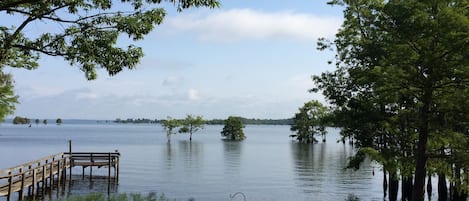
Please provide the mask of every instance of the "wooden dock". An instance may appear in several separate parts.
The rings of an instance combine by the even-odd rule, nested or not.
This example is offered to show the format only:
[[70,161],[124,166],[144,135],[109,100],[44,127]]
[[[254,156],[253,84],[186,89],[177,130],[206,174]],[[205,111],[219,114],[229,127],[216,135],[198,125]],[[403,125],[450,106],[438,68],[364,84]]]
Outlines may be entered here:
[[[35,197],[39,192],[40,188],[44,194],[44,189],[55,187],[60,188],[62,184],[67,181],[67,169],[68,171],[68,181],[70,182],[72,178],[72,171],[73,167],[80,166],[82,167],[82,178],[84,178],[85,168],[89,167],[90,180],[92,177],[92,171],[94,166],[99,168],[103,167],[108,168],[108,176],[107,174],[108,183],[111,182],[111,177],[118,184],[119,172],[119,161],[120,153],[116,152],[64,152],[45,157],[40,159],[19,165],[8,169],[0,170],[0,196],[7,196],[7,201],[11,200],[13,193],[18,192],[18,200],[24,200],[24,191],[27,190],[29,196]],[[114,174],[111,176],[111,169],[114,169]]]

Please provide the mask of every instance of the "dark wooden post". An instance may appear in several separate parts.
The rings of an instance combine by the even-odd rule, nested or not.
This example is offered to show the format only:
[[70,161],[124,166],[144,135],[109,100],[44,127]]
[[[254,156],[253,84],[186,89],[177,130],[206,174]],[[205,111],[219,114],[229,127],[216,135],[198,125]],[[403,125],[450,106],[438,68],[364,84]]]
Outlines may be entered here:
[[67,161],[65,157],[63,160],[63,179],[65,184],[67,180],[67,165],[66,167]]
[[58,182],[57,180],[58,187],[61,183],[62,170],[61,165],[61,160],[58,160],[57,163],[57,176]]
[[42,191],[44,195],[45,189],[45,182],[46,182],[45,178],[46,168],[46,164],[42,165],[42,176],[41,180],[42,186]]
[[[30,175],[30,177],[32,177],[31,173],[32,169],[32,164],[28,165],[28,171],[27,171]],[[28,191],[27,195],[30,196],[31,194],[31,188],[32,186],[31,185],[27,185],[28,189]]]
[[110,190],[111,174],[111,169],[112,165],[111,152],[109,152],[108,155],[108,195],[110,194]]
[[108,155],[108,182],[110,182],[111,172],[112,163],[111,156],[111,152],[109,152]]
[[117,171],[116,169],[117,173],[117,185],[119,182],[119,178],[120,164],[120,157],[121,156],[117,155]]
[[10,177],[9,175],[8,180],[9,185],[8,186],[8,190],[7,201],[10,201],[11,199],[12,189],[13,181],[12,181],[13,179],[11,175],[11,172],[9,172]]
[[67,141],[69,142],[69,166],[70,164],[69,169],[69,179],[71,183],[72,177],[72,170],[73,166],[72,151],[72,142],[71,140]]
[[69,153],[71,156],[72,152],[72,141],[70,140],[68,141],[69,147]]
[[20,171],[22,173],[21,176],[21,181],[19,193],[19,198],[20,200],[24,200],[24,196],[23,192],[25,179],[24,176],[25,178],[25,174],[22,170],[21,168]]
[[49,180],[50,185],[51,189],[54,185],[54,177],[53,170],[54,158],[53,160],[50,164]]
[[36,187],[35,189],[36,185],[36,169],[35,167],[32,171],[32,192],[33,200],[34,200],[36,192]]
[[90,170],[90,182],[92,179],[92,168],[94,164],[93,153],[90,154],[90,159],[91,165],[89,166]]

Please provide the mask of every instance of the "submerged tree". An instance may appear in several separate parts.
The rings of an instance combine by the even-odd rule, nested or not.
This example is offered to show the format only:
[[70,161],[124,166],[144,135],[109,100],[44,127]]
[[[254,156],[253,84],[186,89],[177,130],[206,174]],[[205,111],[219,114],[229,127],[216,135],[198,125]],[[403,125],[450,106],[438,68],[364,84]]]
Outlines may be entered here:
[[30,123],[30,119],[26,117],[23,117],[17,116],[13,119],[12,123],[15,124],[28,124]]
[[[165,1],[157,0],[152,1],[132,0],[113,1],[109,0],[60,0],[54,1],[32,0],[5,0],[0,2],[0,15],[2,15],[2,23],[0,27],[0,71],[3,72],[4,67],[34,69],[38,67],[38,61],[41,56],[50,56],[61,57],[72,65],[77,66],[84,72],[86,78],[90,80],[95,79],[99,68],[105,69],[110,75],[114,75],[125,69],[134,69],[143,56],[142,49],[132,44],[117,44],[118,38],[125,36],[135,41],[141,40],[153,30],[155,26],[161,24],[167,12],[159,4],[166,2],[174,4],[178,11],[193,7],[207,7],[212,8],[219,7],[220,3],[216,0],[169,0]],[[12,90],[11,79],[1,72],[0,77],[1,102],[0,113],[0,119],[11,113],[14,109],[13,105],[18,101]],[[47,27],[41,30],[32,28],[42,25]]]
[[291,126],[290,130],[296,132],[297,134],[296,136],[298,141],[301,143],[313,143],[318,141],[314,136],[321,135],[324,142],[326,133],[324,118],[326,117],[328,109],[324,106],[318,101],[314,100],[306,103],[300,108],[298,113],[296,113],[293,119],[293,123]]
[[[425,1],[419,0],[397,1],[371,0],[365,1],[333,0],[329,3],[345,6],[345,20],[334,41],[330,43],[324,40],[320,40],[319,49],[335,48],[337,52],[336,61],[337,70],[313,77],[317,87],[314,91],[321,90],[344,121],[340,122],[347,135],[353,136],[365,150],[374,150],[377,156],[381,156],[383,162],[395,161],[396,173],[400,173],[411,181],[413,176],[412,201],[424,201],[424,186],[429,160],[436,160],[446,165],[432,167],[432,172],[443,172],[452,174],[453,179],[467,177],[468,164],[451,158],[455,157],[456,153],[467,153],[467,149],[463,149],[450,138],[455,138],[468,142],[468,124],[459,122],[468,122],[468,115],[456,115],[469,113],[467,107],[455,107],[467,100],[466,90],[469,82],[469,11],[467,1],[458,0]],[[446,120],[457,116],[461,119],[454,119],[455,124],[440,124],[442,118]],[[368,110],[371,115],[376,114],[379,119],[375,120],[357,116],[367,115]],[[465,182],[460,182],[456,192],[464,193],[468,187],[461,186]],[[446,167],[459,167],[454,169]]]
[[189,133],[190,135],[190,141],[192,141],[192,134],[204,128],[205,121],[204,120],[202,116],[199,116],[187,115],[185,119],[181,120],[181,126],[183,126],[179,129],[179,133]]
[[171,140],[171,135],[175,134],[175,130],[174,132],[173,130],[181,125],[180,121],[176,119],[170,118],[172,117],[167,117],[167,119],[162,121],[161,124],[161,125],[164,129],[166,132],[168,142],[172,141]]
[[227,139],[232,140],[243,140],[246,138],[243,130],[244,126],[242,122],[240,117],[237,117],[231,116],[229,117],[224,122],[224,126],[222,132],[221,130],[221,135]]

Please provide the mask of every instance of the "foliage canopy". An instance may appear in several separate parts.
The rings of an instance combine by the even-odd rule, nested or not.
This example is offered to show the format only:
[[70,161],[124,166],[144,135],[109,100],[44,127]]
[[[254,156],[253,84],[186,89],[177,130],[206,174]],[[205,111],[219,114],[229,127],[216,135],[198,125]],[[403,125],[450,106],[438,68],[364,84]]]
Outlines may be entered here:
[[13,81],[10,74],[6,74],[0,71],[0,121],[4,121],[5,116],[6,116],[13,113],[15,109],[15,103],[18,103],[18,97],[14,94],[13,87]]
[[179,129],[179,133],[189,133],[190,135],[190,141],[192,141],[192,134],[204,128],[205,121],[204,120],[202,116],[199,116],[187,115],[186,118],[180,121],[182,127]]
[[243,130],[244,126],[242,122],[240,117],[229,116],[225,121],[223,129],[221,132],[221,135],[227,139],[232,140],[243,140],[246,138]]
[[175,134],[175,130],[174,132],[173,130],[181,125],[181,121],[176,119],[170,118],[172,117],[167,117],[167,119],[162,121],[161,120],[161,125],[164,129],[166,132],[168,141],[169,143],[171,139],[171,135]]
[[[17,98],[13,93],[12,77],[4,73],[4,67],[31,69],[37,68],[39,58],[44,55],[61,57],[71,65],[76,66],[83,72],[88,80],[97,79],[97,69],[105,69],[111,76],[120,72],[124,69],[134,69],[143,56],[142,49],[132,44],[125,45],[117,43],[119,39],[126,36],[133,41],[141,40],[164,20],[166,11],[159,5],[166,2],[175,5],[178,11],[193,7],[204,7],[215,8],[221,6],[217,0],[125,0],[118,1],[108,0],[54,0],[50,1],[36,0],[2,0],[0,4],[0,14],[2,21],[0,28],[0,93],[0,119],[13,112]],[[43,25],[43,29],[37,29],[31,33],[31,26]]]
[[[359,146],[383,165],[385,170],[391,173],[401,173],[403,177],[414,176],[412,201],[424,200],[424,187],[427,170],[457,177],[463,169],[469,167],[467,162],[454,159],[455,155],[468,157],[468,151],[460,148],[467,145],[469,137],[468,96],[469,70],[469,2],[465,0],[448,0],[428,1],[418,0],[396,1],[372,0],[363,1],[335,0],[328,3],[345,7],[344,14],[345,20],[334,41],[319,40],[319,50],[333,49],[337,51],[335,62],[337,69],[333,72],[327,72],[313,78],[317,87],[311,91],[321,90],[331,104],[335,106],[335,123],[343,128],[343,134],[354,138]],[[428,160],[439,161],[439,166],[430,167]],[[460,192],[467,188],[456,182]],[[451,160],[440,160],[447,157]]]
[[316,135],[322,135],[324,141],[324,137],[326,133],[325,126],[325,122],[324,120],[327,115],[328,109],[319,102],[319,101],[316,100],[307,102],[300,108],[298,113],[296,113],[293,119],[293,123],[291,126],[290,130],[297,133],[296,137],[299,142],[304,143],[312,143],[317,142]]

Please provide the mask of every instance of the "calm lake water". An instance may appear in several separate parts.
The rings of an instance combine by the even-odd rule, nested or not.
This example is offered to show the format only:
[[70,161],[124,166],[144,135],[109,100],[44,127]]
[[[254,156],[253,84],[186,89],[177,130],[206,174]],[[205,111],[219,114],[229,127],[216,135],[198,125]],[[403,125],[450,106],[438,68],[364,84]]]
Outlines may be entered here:
[[[73,140],[73,151],[109,152],[118,149],[121,154],[120,184],[114,190],[120,192],[164,192],[167,197],[185,200],[192,197],[199,201],[217,201],[230,200],[229,195],[238,192],[243,192],[249,201],[301,201],[344,200],[352,194],[363,200],[382,200],[382,174],[377,166],[366,163],[357,171],[344,169],[348,159],[355,152],[351,146],[335,142],[339,137],[339,129],[329,129],[328,142],[311,145],[297,144],[287,137],[291,134],[288,126],[247,126],[244,131],[248,139],[241,142],[221,141],[220,132],[223,126],[208,126],[193,135],[193,142],[188,141],[189,136],[184,134],[173,135],[171,143],[167,143],[166,135],[159,125],[74,124],[48,125],[17,126],[3,123],[0,127],[0,170],[59,152],[68,151],[68,139]],[[80,176],[76,176],[73,187],[68,191],[73,194],[107,190],[105,182],[82,180]],[[81,169],[76,169],[73,174],[81,174]],[[93,172],[104,171],[93,169]],[[236,196],[236,200],[243,200]],[[376,175],[371,174],[376,170]]]

